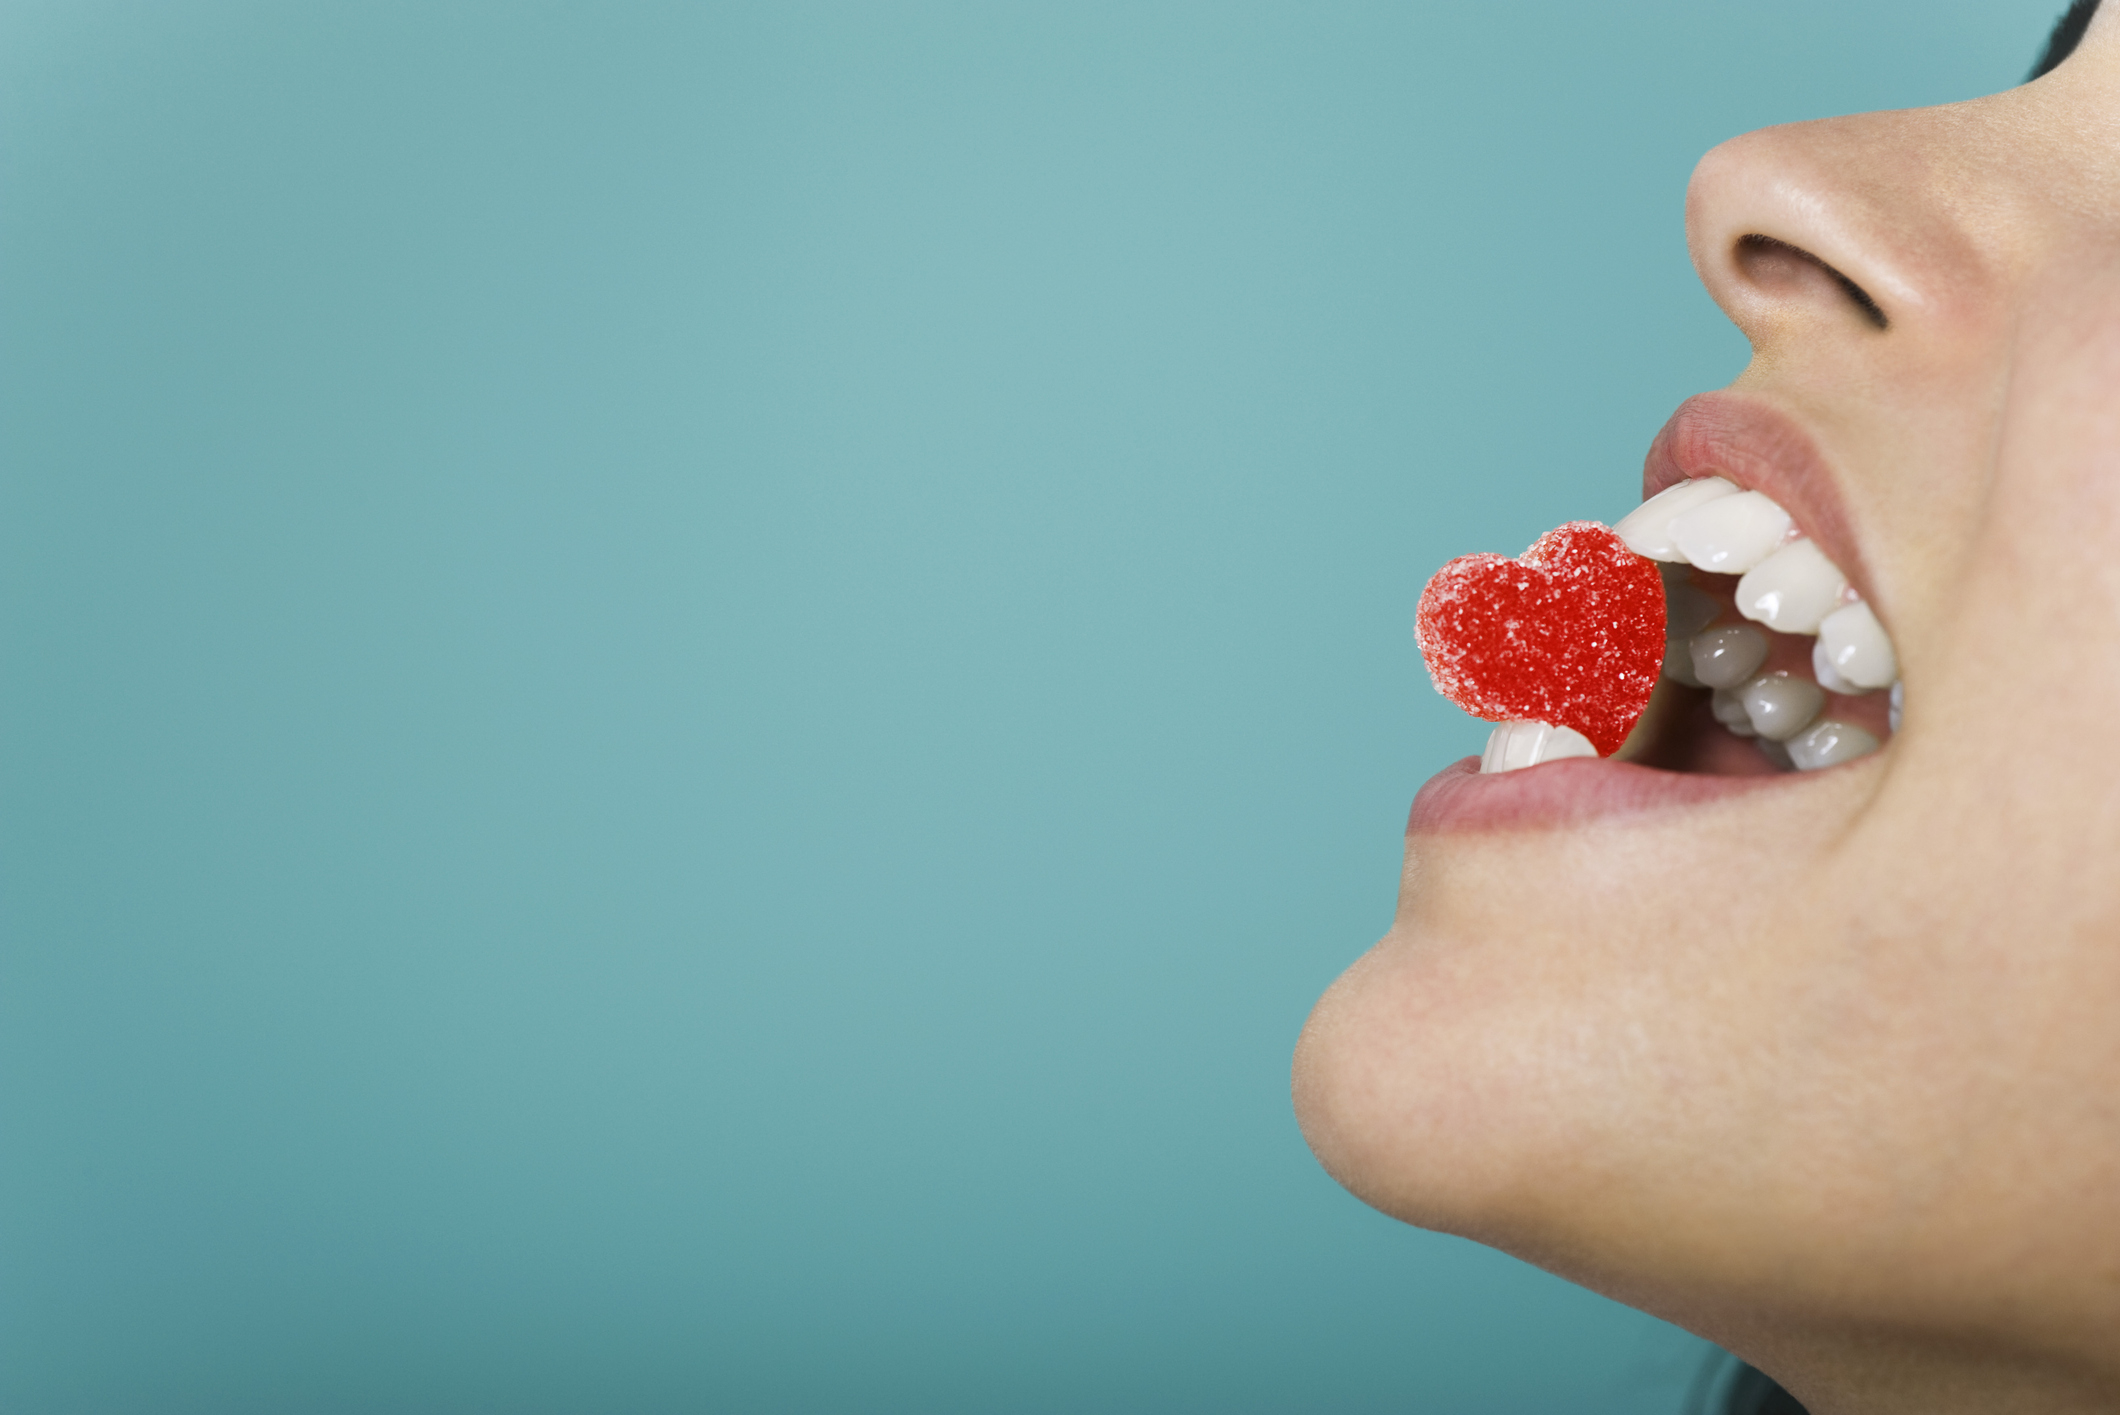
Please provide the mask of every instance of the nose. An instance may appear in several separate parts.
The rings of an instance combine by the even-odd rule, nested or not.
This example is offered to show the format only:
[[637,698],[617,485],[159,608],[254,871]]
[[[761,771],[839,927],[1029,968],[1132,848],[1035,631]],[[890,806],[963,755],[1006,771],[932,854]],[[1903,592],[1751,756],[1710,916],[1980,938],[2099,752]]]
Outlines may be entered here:
[[1694,265],[1712,297],[1751,340],[1757,360],[1774,364],[1796,347],[1819,349],[1919,338],[1919,329],[1969,314],[1993,273],[1993,252],[1983,250],[1962,202],[1977,176],[1950,158],[1955,144],[1941,140],[1968,118],[1948,110],[1916,110],[1789,125],[1743,135],[1712,150],[1697,166],[1687,193],[1687,234]]

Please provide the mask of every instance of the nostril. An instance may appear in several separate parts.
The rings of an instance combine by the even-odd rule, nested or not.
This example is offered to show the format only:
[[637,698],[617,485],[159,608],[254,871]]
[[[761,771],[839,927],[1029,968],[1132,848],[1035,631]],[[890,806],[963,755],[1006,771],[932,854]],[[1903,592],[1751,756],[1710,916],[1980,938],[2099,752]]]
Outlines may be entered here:
[[1770,294],[1785,298],[1825,295],[1850,302],[1866,321],[1881,331],[1889,327],[1888,317],[1868,292],[1847,276],[1802,248],[1762,234],[1748,234],[1738,239],[1734,255],[1739,270],[1748,281]]

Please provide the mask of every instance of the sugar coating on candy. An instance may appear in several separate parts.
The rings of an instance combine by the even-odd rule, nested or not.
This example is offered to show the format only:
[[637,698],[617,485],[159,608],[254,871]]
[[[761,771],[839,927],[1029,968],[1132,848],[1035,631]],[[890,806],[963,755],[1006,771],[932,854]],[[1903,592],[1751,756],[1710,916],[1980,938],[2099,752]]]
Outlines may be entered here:
[[1529,719],[1572,728],[1587,737],[1603,757],[1616,751],[1642,713],[1657,683],[1665,648],[1664,587],[1656,563],[1633,553],[1612,530],[1596,522],[1572,522],[1542,536],[1519,561],[1489,553],[1455,558],[1436,573],[1423,592],[1417,616],[1417,641],[1438,691],[1469,713],[1489,721]]

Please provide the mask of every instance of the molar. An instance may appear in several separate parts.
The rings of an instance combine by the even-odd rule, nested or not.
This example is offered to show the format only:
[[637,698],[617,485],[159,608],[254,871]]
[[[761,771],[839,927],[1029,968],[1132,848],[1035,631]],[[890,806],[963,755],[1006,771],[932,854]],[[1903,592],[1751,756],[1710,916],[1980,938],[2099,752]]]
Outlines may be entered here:
[[1694,674],[1704,686],[1721,689],[1734,688],[1754,675],[1766,658],[1768,645],[1765,635],[1749,625],[1728,625],[1706,630],[1694,636],[1687,646]]
[[1863,692],[1888,687],[1898,676],[1895,652],[1890,639],[1867,604],[1858,600],[1825,616],[1818,629],[1818,654],[1829,663],[1835,675]]
[[1481,759],[1481,773],[1489,774],[1515,770],[1569,757],[1597,757],[1596,749],[1587,739],[1573,729],[1532,720],[1510,720],[1496,725],[1490,735]]
[[1715,498],[1675,516],[1669,524],[1669,539],[1694,566],[1718,574],[1743,574],[1762,562],[1780,546],[1792,525],[1789,513],[1760,492],[1747,491]]
[[1736,589],[1735,604],[1741,614],[1780,632],[1795,634],[1817,634],[1822,620],[1835,610],[1847,585],[1846,577],[1811,540],[1801,539],[1780,547],[1743,575]]
[[1674,518],[1708,502],[1737,493],[1738,488],[1724,478],[1709,476],[1681,482],[1664,490],[1643,503],[1617,523],[1613,530],[1634,552],[1647,558],[1668,562],[1684,562],[1689,558],[1679,550],[1671,538],[1670,527]]
[[1880,745],[1877,738],[1862,728],[1825,718],[1786,742],[1790,757],[1799,770],[1815,770],[1853,760],[1877,750]]
[[1904,703],[1903,680],[1895,680],[1891,687],[1889,700],[1888,723],[1890,730],[1896,734],[1900,729]]
[[1760,737],[1773,741],[1785,741],[1803,730],[1817,716],[1824,703],[1824,691],[1814,682],[1778,672],[1754,677],[1735,694],[1752,728]]

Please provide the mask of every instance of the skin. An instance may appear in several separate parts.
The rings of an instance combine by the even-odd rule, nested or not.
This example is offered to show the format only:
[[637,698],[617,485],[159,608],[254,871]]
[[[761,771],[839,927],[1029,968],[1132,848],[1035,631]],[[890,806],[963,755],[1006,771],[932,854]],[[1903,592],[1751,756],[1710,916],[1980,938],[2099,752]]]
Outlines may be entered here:
[[[1814,439],[1834,479],[1863,590],[1895,637],[1909,704],[1902,733],[1879,755],[1726,800],[1573,828],[1537,824],[1411,837],[1394,928],[1321,999],[1297,1048],[1294,1096],[1319,1159],[1355,1194],[1405,1221],[1478,1239],[1701,1333],[1768,1370],[1817,1414],[2120,1411],[2120,769],[2110,745],[2120,694],[2120,6],[2106,5],[2074,57],[2041,81],[1976,102],[1771,128],[1724,143],[1698,165],[1687,200],[1688,239],[1703,282],[1755,349],[1735,391],[1789,413]],[[1890,319],[1881,331],[1805,252],[1859,284]]]

